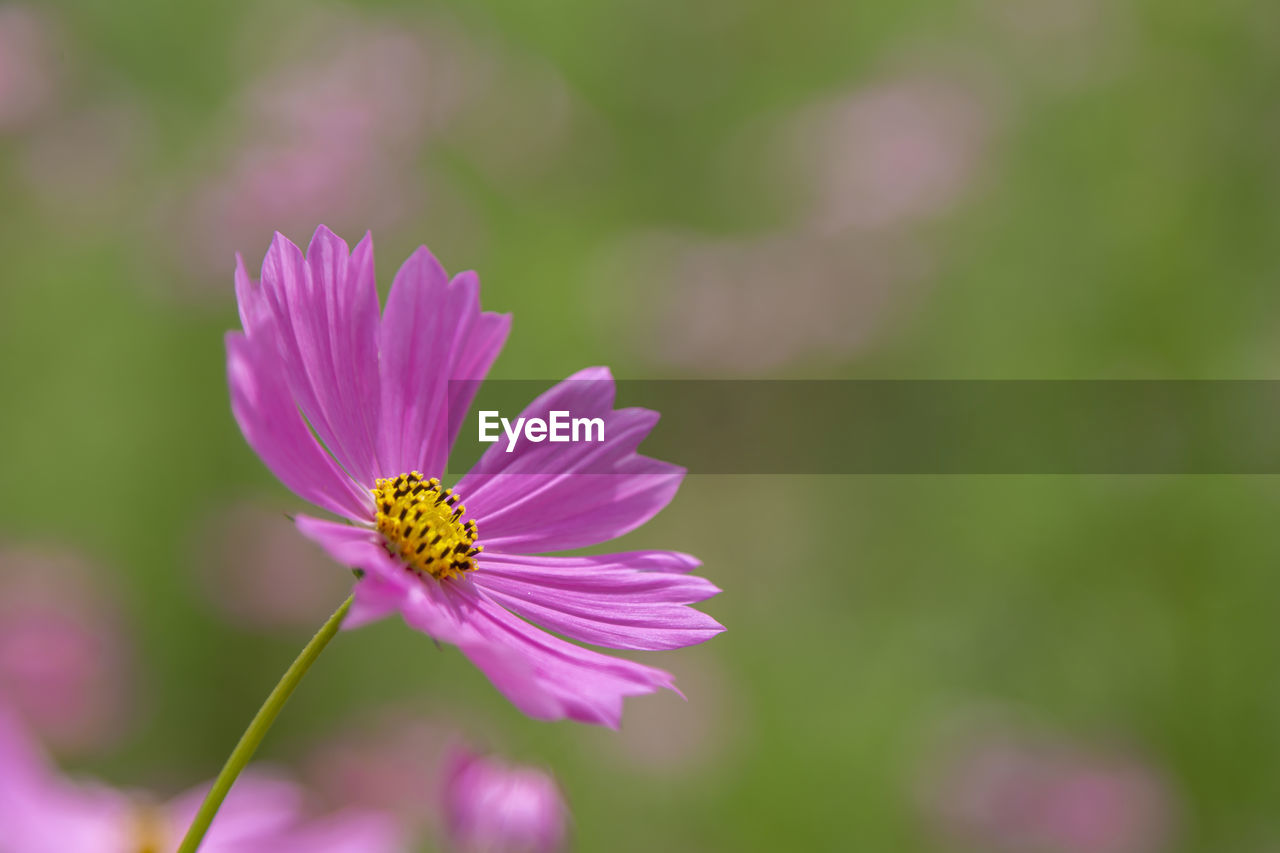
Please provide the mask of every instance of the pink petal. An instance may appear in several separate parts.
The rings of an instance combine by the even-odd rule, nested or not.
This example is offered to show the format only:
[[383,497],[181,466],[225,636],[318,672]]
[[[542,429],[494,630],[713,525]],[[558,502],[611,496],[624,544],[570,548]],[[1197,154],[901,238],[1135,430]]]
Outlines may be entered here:
[[476,629],[476,600],[467,583],[454,581],[441,583],[424,579],[412,585],[401,607],[402,616],[407,624],[438,640],[460,646],[480,642],[481,638]]
[[[251,851],[330,853],[391,853],[404,850],[403,840],[390,818],[377,813],[351,809],[321,818],[310,819],[304,813],[304,793],[301,787],[287,779],[250,768],[235,783],[218,813],[201,848],[202,853],[245,853]],[[205,785],[179,796],[165,809],[169,836],[181,838],[209,787]]]
[[[347,567],[362,569],[369,574],[356,585],[357,602],[352,602],[356,617],[348,616],[343,628],[353,628],[398,610],[409,625],[443,642],[459,645],[480,639],[471,625],[474,609],[473,596],[460,593],[456,584],[444,584],[419,576],[386,551],[378,534],[371,530],[299,515],[296,521],[299,531],[322,546],[336,561]],[[376,581],[371,586],[361,589],[368,580]]]
[[[595,445],[585,444],[554,445],[548,442],[537,443],[523,442],[511,453],[506,453],[506,442],[500,442],[488,448],[474,468],[458,485],[467,487],[466,495],[469,501],[479,507],[502,482],[496,475],[506,473],[533,474],[563,471],[565,467],[564,460],[574,458]],[[568,410],[578,417],[604,417],[611,413],[615,397],[614,381],[608,368],[596,367],[580,370],[542,393],[519,414],[523,417],[546,417],[550,410]],[[606,427],[606,438],[610,437]]]
[[450,379],[481,380],[504,343],[510,324],[510,317],[479,312],[479,283],[474,273],[462,273],[450,282],[443,268],[425,247],[420,248],[406,261],[395,277],[381,325],[382,380],[380,454],[384,475],[418,470],[431,477],[441,473],[451,444],[476,388],[474,380],[450,385]]
[[235,847],[236,852],[262,849],[277,853],[402,853],[410,848],[393,818],[379,813],[352,809],[348,809],[334,815],[308,821],[296,827],[292,827],[269,839],[255,839],[253,848]]
[[[480,557],[486,568],[485,575],[505,574],[535,581],[541,585],[580,589],[595,588],[596,578],[604,577],[601,588],[612,586],[623,573],[632,580],[637,590],[649,584],[647,578],[654,574],[681,574],[687,577],[688,586],[678,590],[675,594],[691,596],[680,600],[687,604],[703,600],[720,591],[701,578],[688,576],[689,572],[701,566],[701,561],[691,555],[680,552],[660,550],[643,550],[600,555],[562,556],[538,556],[487,551]],[[659,600],[677,600],[665,596]]]
[[522,417],[548,418],[550,410],[570,411],[573,417],[602,417],[605,441],[598,443],[521,443],[509,454],[504,443],[494,444],[459,484],[457,489],[478,527],[485,548],[533,553],[573,549],[608,541],[641,526],[669,503],[684,476],[684,468],[637,454],[635,450],[657,422],[659,414],[640,408],[613,410],[614,384],[608,369],[597,368],[580,371],[543,394],[521,413]]
[[[617,727],[624,697],[674,687],[669,673],[626,660],[610,657],[567,643],[527,623],[486,596],[482,588],[469,579],[442,583],[416,576],[385,551],[372,530],[299,515],[298,530],[322,546],[341,564],[363,569],[368,573],[356,586],[357,601],[344,627],[354,627],[398,609],[407,624],[440,641],[458,646],[522,712],[539,719],[572,719]],[[632,582],[638,595],[695,600],[713,590],[687,574],[671,574],[669,591],[642,592],[643,582]],[[555,577],[557,568],[570,572],[580,560],[600,560],[607,569],[607,558],[566,558],[564,566],[546,566],[546,558],[533,558],[526,571]],[[638,557],[639,564],[688,564],[686,555],[647,552]],[[511,564],[501,556],[494,562],[501,572],[511,575]]]
[[243,333],[231,332],[226,335],[227,367],[233,413],[247,441],[277,478],[301,497],[332,512],[355,520],[372,518],[372,496],[353,482],[317,443],[299,413],[290,394],[278,360],[261,338],[249,339]]
[[343,629],[355,629],[387,617],[399,611],[404,595],[403,587],[388,582],[374,575],[367,575],[356,583],[353,591],[354,599],[343,622]]
[[[370,558],[370,546],[377,547],[380,540],[379,534],[371,528],[326,520],[301,514],[295,517],[295,525],[304,536],[320,545],[337,563],[350,568],[359,568],[374,572],[386,572],[386,565],[380,560]],[[395,573],[388,572],[390,581],[398,579]]]
[[92,784],[78,785],[59,775],[39,746],[13,716],[0,706],[0,849],[36,853],[61,853],[68,850],[114,850],[121,845],[125,822],[132,812],[132,803],[124,795]]
[[523,575],[538,569],[547,583],[554,583],[556,578],[562,578],[567,574],[580,574],[579,570],[607,566],[619,566],[649,572],[676,572],[687,573],[701,566],[701,561],[695,556],[681,552],[660,550],[643,550],[595,556],[539,556],[493,552],[486,552],[485,557],[500,568],[517,563]]
[[380,401],[378,337],[380,310],[376,285],[372,239],[368,232],[351,253],[343,241],[322,225],[316,232],[308,249],[308,262],[318,289],[329,296],[327,329],[330,336],[329,353],[333,363],[336,386],[325,401],[327,419],[334,427],[337,440],[345,450],[348,469],[358,482],[370,485],[380,471],[376,454],[378,407]]
[[45,756],[14,715],[0,704],[0,818],[4,818],[0,823],[6,823],[17,818],[18,814],[10,812],[6,807],[18,802],[20,796],[29,795],[49,784],[54,776]]
[[445,830],[452,850],[518,850],[527,853],[552,853],[563,850],[568,816],[566,805],[558,786],[550,776],[537,768],[509,765],[495,758],[478,755],[455,748],[445,761],[442,776],[442,801]]
[[242,256],[237,252],[234,282],[238,308],[243,330],[247,336],[271,323],[270,310],[257,283],[250,276],[246,270]]
[[[229,792],[209,831],[207,845],[231,845],[238,841],[251,841],[286,828],[299,819],[303,804],[303,793],[299,786],[285,779],[250,768],[243,773]],[[188,827],[209,789],[210,784],[203,784],[181,794],[169,803],[165,811],[171,830],[179,837]]]
[[474,626],[485,642],[461,644],[462,650],[521,711],[537,719],[569,719],[616,728],[621,718],[623,699],[627,696],[649,693],[661,688],[675,689],[673,679],[669,673],[627,660],[608,656],[570,644],[532,626],[490,600],[478,598],[474,612]]
[[484,554],[474,580],[488,596],[510,610],[542,626],[576,640],[616,648],[656,650],[678,648],[702,642],[725,630],[713,617],[687,606],[715,595],[720,591],[706,579],[683,573],[645,571],[629,566],[627,553],[597,557],[543,558],[538,564],[525,566],[519,556]]
[[474,300],[475,320],[470,329],[460,329],[452,362],[448,395],[448,449],[452,447],[476,392],[501,350],[510,331],[512,319],[510,314],[487,312],[479,313],[479,281],[473,272],[464,272],[457,277],[469,291],[475,294]]
[[569,474],[550,476],[519,476],[510,478],[513,491],[523,489],[527,496],[534,498],[500,519],[477,519],[481,544],[490,549],[539,553],[575,549],[610,541],[640,526],[666,507],[677,490],[685,469],[661,461],[634,455],[616,466],[617,473],[611,475]]
[[379,314],[371,241],[368,234],[352,254],[344,241],[322,225],[316,231],[306,256],[292,243],[278,232],[263,262],[261,283],[255,301],[251,284],[236,276],[242,321],[249,338],[268,337],[278,353],[293,398],[321,440],[348,473],[364,486],[371,486],[378,468],[374,436],[379,390],[377,336]]

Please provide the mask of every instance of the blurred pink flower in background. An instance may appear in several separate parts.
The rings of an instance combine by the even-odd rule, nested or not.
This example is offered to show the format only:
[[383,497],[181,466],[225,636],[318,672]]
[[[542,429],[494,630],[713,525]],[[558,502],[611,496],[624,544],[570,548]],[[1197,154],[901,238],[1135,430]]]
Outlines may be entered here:
[[0,4],[0,133],[24,128],[49,107],[56,94],[59,70],[56,62],[53,27],[44,14],[32,6]]
[[589,274],[591,279],[623,286],[594,294],[601,322],[612,325],[634,349],[664,363],[706,372],[754,375],[803,359],[837,360],[869,345],[911,301],[910,295],[929,264],[923,250],[909,255],[906,244],[887,235],[874,240],[852,232],[836,240],[801,232],[777,233],[748,238],[715,240],[668,233],[636,234],[607,248]]
[[329,803],[383,810],[395,814],[406,829],[416,836],[422,835],[435,826],[437,816],[433,807],[441,797],[440,772],[447,745],[454,736],[454,730],[410,709],[389,709],[362,714],[360,729],[327,738],[306,761],[306,777],[317,792]]
[[[0,706],[0,853],[133,853],[176,849],[206,792],[204,786],[162,804],[140,792],[124,791],[60,775],[4,708]],[[202,853],[390,853],[406,849],[392,820],[376,813],[352,810],[314,819],[304,816],[302,790],[288,781],[250,772],[243,776],[229,794],[201,848]]]
[[807,216],[807,227],[824,234],[839,233],[849,228],[878,229],[912,224],[948,212],[971,183],[987,149],[992,122],[989,108],[973,87],[942,75],[910,74],[882,80],[845,96],[802,109],[787,131],[792,162],[788,172],[792,180],[810,189],[812,209]]
[[481,756],[459,749],[447,761],[443,781],[443,801],[445,832],[449,849],[469,853],[552,853],[564,849],[567,833],[568,811],[559,787],[549,775],[537,768],[510,765],[496,758]]
[[555,67],[471,26],[463,26],[440,14],[375,15],[338,7],[309,7],[303,15],[287,4],[254,19],[233,62],[248,74],[219,121],[222,130],[196,164],[197,179],[156,204],[157,222],[162,231],[177,230],[182,264],[197,263],[211,285],[237,250],[251,249],[274,230],[293,235],[308,232],[318,220],[352,232],[389,231],[410,221],[428,220],[432,230],[463,243],[474,242],[484,230],[468,196],[448,169],[440,169],[429,155],[439,148],[461,157],[488,179],[505,181],[536,177],[557,160],[583,111]]
[[244,501],[209,517],[196,535],[200,582],[208,600],[238,624],[261,629],[280,628],[311,628],[323,621],[348,594],[352,578],[334,572],[332,563],[320,548],[298,536],[285,511]]
[[888,245],[856,240],[826,241],[802,235],[781,235],[754,241],[700,244],[676,255],[672,278],[678,288],[664,305],[659,322],[672,336],[662,351],[664,358],[676,363],[704,365],[749,373],[778,367],[800,358],[824,358],[848,354],[868,342],[886,319],[895,291],[917,278],[909,263]]
[[19,713],[44,738],[58,750],[77,751],[98,748],[120,734],[128,717],[135,712],[129,701],[134,692],[131,652],[101,567],[93,566],[76,554],[61,550],[9,547],[0,550],[0,701]]
[[355,15],[322,12],[289,24],[287,37],[269,44],[273,64],[249,82],[223,121],[229,128],[230,151],[182,204],[188,244],[208,269],[222,271],[235,251],[276,230],[289,232],[311,227],[318,218],[361,231],[397,220],[417,204],[420,184],[415,161],[422,143],[454,114],[464,97],[463,56],[449,37],[432,37],[411,27],[382,24]]
[[929,817],[943,836],[985,851],[1064,853],[1146,853],[1167,849],[1175,827],[1175,799],[1165,778],[1133,755],[1014,731],[978,735],[951,750],[930,777],[923,800]]
[[917,229],[957,207],[983,167],[997,123],[988,97],[964,79],[974,75],[962,69],[950,76],[918,69],[894,74],[847,94],[805,106],[763,127],[754,123],[731,148],[725,159],[738,172],[754,168],[735,153],[737,146],[767,138],[764,173],[774,175],[783,194],[800,196],[791,219],[766,232],[725,238],[657,231],[626,236],[602,252],[590,280],[622,283],[632,302],[619,310],[617,293],[592,294],[601,307],[601,318],[624,316],[637,349],[666,363],[695,370],[757,374],[807,360],[828,363],[850,357],[880,339],[910,309],[932,263],[932,252]]

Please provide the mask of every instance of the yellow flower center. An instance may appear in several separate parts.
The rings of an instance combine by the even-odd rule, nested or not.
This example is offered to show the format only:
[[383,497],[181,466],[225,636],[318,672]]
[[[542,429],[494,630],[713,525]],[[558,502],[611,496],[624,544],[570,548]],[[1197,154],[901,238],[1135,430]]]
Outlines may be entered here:
[[377,506],[376,525],[391,553],[397,554],[409,569],[430,575],[439,580],[458,577],[477,568],[474,559],[483,548],[474,545],[477,535],[475,521],[461,521],[466,511],[452,489],[442,488],[439,479],[424,480],[420,472],[415,471],[390,479],[378,479],[372,492]]
[[173,847],[176,842],[170,843],[167,839],[168,832],[163,814],[152,803],[138,802],[132,810],[134,843],[137,853],[160,853]]

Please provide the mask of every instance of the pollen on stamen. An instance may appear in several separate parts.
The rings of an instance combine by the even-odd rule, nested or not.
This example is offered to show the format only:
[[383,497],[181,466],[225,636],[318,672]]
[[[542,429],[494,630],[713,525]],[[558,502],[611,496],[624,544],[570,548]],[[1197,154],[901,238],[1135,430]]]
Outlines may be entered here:
[[372,491],[377,508],[376,523],[390,553],[398,556],[408,569],[440,580],[456,578],[476,569],[475,558],[484,547],[475,545],[477,530],[474,520],[461,521],[467,511],[451,488],[442,488],[439,479],[425,480],[418,471],[393,477],[378,479]]

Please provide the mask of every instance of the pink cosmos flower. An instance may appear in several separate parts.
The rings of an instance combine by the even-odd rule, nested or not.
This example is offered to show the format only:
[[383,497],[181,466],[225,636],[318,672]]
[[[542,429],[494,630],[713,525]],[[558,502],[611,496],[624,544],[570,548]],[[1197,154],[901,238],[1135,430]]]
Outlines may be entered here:
[[[9,715],[0,709],[0,853],[132,853],[175,849],[206,791],[202,787],[162,804],[138,792],[121,791],[95,783],[73,780],[59,774]],[[376,813],[350,810],[312,821],[302,818],[302,792],[292,783],[268,776],[251,774],[242,777],[224,804],[201,848],[202,853],[385,853],[406,850],[392,821]]]
[[509,333],[510,316],[480,311],[478,277],[469,271],[451,279],[423,246],[399,269],[380,317],[369,236],[353,250],[324,226],[318,228],[306,255],[278,233],[255,283],[238,261],[235,281],[243,330],[227,334],[228,372],[233,411],[246,439],[276,476],[300,496],[352,523],[298,516],[297,527],[340,563],[361,570],[346,628],[399,612],[408,625],[461,649],[522,712],[539,719],[571,719],[617,727],[624,697],[675,687],[670,673],[582,648],[532,626],[523,616],[577,641],[624,649],[671,649],[701,642],[724,630],[714,619],[687,606],[717,594],[716,586],[688,573],[699,561],[681,552],[643,551],[591,556],[532,556],[604,543],[640,526],[669,503],[684,476],[683,468],[637,454],[637,447],[659,419],[657,413],[637,408],[615,410],[613,377],[604,367],[581,371],[534,400],[521,415],[546,419],[552,409],[604,420],[604,441],[593,443],[494,445],[453,490],[438,481],[478,383],[486,373]]
[[443,783],[443,805],[446,836],[450,849],[479,853],[554,853],[564,848],[568,812],[559,788],[550,776],[535,768],[509,765],[496,759],[458,750],[447,761]]

